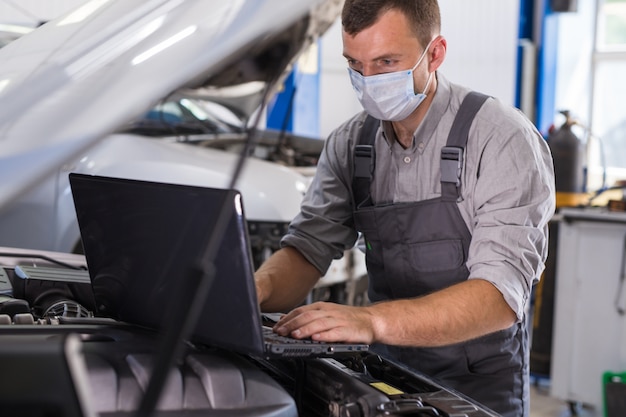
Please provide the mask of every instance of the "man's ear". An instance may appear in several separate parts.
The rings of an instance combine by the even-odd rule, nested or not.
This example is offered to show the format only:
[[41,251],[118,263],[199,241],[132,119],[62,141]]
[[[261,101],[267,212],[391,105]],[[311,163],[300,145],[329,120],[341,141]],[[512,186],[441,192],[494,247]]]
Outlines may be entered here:
[[439,35],[432,43],[429,51],[430,57],[429,72],[435,72],[443,63],[445,59],[447,50],[447,41],[443,36]]

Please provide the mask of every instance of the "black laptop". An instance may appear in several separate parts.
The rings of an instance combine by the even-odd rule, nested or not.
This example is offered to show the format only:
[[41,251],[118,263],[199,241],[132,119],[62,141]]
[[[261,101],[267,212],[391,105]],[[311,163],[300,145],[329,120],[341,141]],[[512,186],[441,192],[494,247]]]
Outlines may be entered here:
[[324,343],[280,337],[271,333],[271,329],[263,326],[257,301],[253,266],[241,193],[235,190],[221,189],[106,177],[71,173],[70,182],[98,316],[112,318],[120,321],[153,329],[162,329],[168,324],[167,320],[175,320],[176,304],[191,302],[198,284],[197,266],[203,259],[209,239],[213,236],[222,208],[226,209],[217,255],[212,263],[215,271],[214,279],[192,337],[193,341],[266,358],[328,356],[336,353],[365,351],[369,346],[364,344]]

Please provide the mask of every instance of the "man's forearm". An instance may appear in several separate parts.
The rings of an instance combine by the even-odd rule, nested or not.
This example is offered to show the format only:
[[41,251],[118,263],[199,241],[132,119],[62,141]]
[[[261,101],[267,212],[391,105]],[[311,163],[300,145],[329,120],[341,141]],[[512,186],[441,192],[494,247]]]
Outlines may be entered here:
[[510,327],[515,323],[516,315],[506,302],[499,291],[490,283],[484,280],[477,279],[466,281],[443,290],[419,298],[384,302],[368,307],[375,318],[373,324],[375,341],[393,345],[432,347],[457,343]]
[[255,274],[258,297],[261,309],[265,312],[277,312],[289,310],[303,301],[319,279],[322,274],[294,248],[286,247],[276,252],[266,261],[260,267]]

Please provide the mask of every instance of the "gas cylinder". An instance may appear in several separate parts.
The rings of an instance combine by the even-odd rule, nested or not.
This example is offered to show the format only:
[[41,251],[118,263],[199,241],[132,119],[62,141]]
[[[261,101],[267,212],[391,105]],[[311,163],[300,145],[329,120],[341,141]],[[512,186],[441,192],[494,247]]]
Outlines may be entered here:
[[554,163],[556,187],[556,192],[569,193],[580,193],[585,192],[585,179],[584,166],[585,150],[582,142],[572,130],[572,126],[577,123],[570,115],[569,111],[565,110],[560,112],[565,116],[565,122],[558,128],[552,127],[549,131],[547,141],[552,153]]

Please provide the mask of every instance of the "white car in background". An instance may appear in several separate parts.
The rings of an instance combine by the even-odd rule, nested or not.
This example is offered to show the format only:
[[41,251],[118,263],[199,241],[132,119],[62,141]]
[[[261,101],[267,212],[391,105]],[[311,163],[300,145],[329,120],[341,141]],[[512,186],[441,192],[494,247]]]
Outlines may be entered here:
[[[30,191],[22,195],[0,213],[0,246],[7,246],[63,252],[81,253],[82,249],[68,178],[70,172],[215,187],[225,187],[228,183],[238,156],[234,153],[197,146],[193,146],[186,143],[129,134],[113,134],[76,159],[65,163]],[[278,164],[251,158],[246,164],[245,170],[236,186],[242,193],[247,212],[255,256],[259,262],[265,252],[275,249],[289,222],[297,212],[308,180],[293,170]]]

